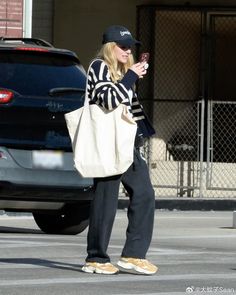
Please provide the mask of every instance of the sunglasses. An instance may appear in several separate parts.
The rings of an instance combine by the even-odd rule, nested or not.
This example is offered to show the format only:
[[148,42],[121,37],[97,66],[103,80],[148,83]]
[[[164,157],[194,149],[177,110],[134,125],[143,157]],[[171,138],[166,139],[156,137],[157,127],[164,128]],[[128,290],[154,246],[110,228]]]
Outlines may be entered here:
[[116,44],[118,47],[124,51],[132,50],[131,49],[131,47],[127,46],[123,46],[123,45]]

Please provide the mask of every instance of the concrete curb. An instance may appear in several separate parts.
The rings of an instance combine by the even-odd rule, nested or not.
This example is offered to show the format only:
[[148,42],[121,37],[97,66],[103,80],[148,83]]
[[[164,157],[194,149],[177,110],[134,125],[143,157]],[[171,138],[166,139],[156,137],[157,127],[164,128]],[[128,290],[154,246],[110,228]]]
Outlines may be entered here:
[[[216,211],[232,211],[236,210],[236,199],[211,199],[189,198],[157,198],[155,202],[155,208],[157,209],[176,210],[180,210],[184,211],[188,210],[207,211],[213,210]],[[124,209],[128,207],[129,200],[128,199],[120,199],[118,203],[118,209]]]
[[[157,198],[155,202],[155,208],[157,209],[170,210],[189,211],[193,210],[198,211],[236,211],[236,198],[230,199],[221,199],[217,198],[213,199],[193,198]],[[123,199],[123,197],[118,200],[118,209],[127,209],[128,207],[129,201],[128,197]],[[8,212],[7,216],[17,216],[19,215],[24,216],[28,216],[31,214],[27,213]],[[0,209],[0,216],[2,216],[6,213]]]

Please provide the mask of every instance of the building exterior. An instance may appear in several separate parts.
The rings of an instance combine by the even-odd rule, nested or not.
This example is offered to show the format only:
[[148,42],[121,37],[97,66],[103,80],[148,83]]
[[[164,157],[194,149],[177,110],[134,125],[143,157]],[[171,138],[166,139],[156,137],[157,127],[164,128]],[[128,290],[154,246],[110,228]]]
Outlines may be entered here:
[[[235,146],[236,134],[236,96],[236,84],[234,80],[236,65],[235,53],[236,49],[236,5],[235,0],[191,0],[187,1],[175,0],[126,0],[114,1],[103,0],[97,1],[89,0],[85,1],[81,0],[33,0],[31,14],[28,0],[22,1],[4,0],[0,6],[1,34],[26,34],[45,39],[58,47],[71,49],[77,53],[83,65],[87,68],[89,62],[95,55],[101,44],[101,35],[105,28],[112,24],[118,24],[126,26],[142,42],[142,46],[135,52],[136,58],[141,51],[149,51],[151,55],[149,71],[149,75],[138,85],[139,97],[157,130],[157,135],[147,145],[144,150],[150,169],[152,180],[157,196],[202,197],[236,197],[236,150]],[[10,7],[13,12],[13,5],[18,12],[16,19],[8,12]],[[28,22],[24,21],[26,13]],[[17,30],[10,31],[18,25]]]
[[232,0],[193,0],[185,1],[177,0],[173,1],[165,0],[129,0],[113,1],[101,0],[95,3],[91,0],[85,1],[70,1],[65,4],[61,1],[55,1],[54,30],[54,42],[59,46],[66,44],[73,50],[77,52],[85,68],[100,46],[101,42],[101,34],[106,26],[113,24],[121,24],[128,27],[142,43],[142,47],[136,52],[136,58],[141,51],[151,51],[149,74],[139,85],[139,98],[143,103],[157,131],[157,135],[145,146],[145,151],[157,196],[202,197],[236,198],[236,160],[235,156],[236,124],[235,118],[236,106],[235,101],[236,85],[233,77],[236,70],[236,60],[234,52],[236,51],[236,3]]
[[0,3],[0,36],[10,37],[14,36],[15,37],[22,37],[23,33],[23,0],[10,0],[12,1],[6,0],[2,0]]

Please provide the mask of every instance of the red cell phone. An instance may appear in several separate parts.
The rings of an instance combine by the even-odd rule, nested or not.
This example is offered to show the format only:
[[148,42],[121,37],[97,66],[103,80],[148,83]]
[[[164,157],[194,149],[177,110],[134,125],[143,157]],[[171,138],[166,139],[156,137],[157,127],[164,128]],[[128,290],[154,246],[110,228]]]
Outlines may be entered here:
[[150,54],[148,53],[150,52],[144,52],[146,53],[141,53],[139,60],[139,62],[144,62],[148,63]]

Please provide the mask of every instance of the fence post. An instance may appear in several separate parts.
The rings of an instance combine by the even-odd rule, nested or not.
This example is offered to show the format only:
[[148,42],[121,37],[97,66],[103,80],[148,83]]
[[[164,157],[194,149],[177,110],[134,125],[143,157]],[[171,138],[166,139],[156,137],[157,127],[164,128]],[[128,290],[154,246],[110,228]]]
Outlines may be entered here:
[[236,228],[236,211],[233,211],[233,228]]
[[200,137],[200,171],[199,188],[199,197],[203,197],[203,180],[204,162],[203,164],[204,158],[204,123],[205,103],[204,98],[202,98],[201,103],[201,119]]

